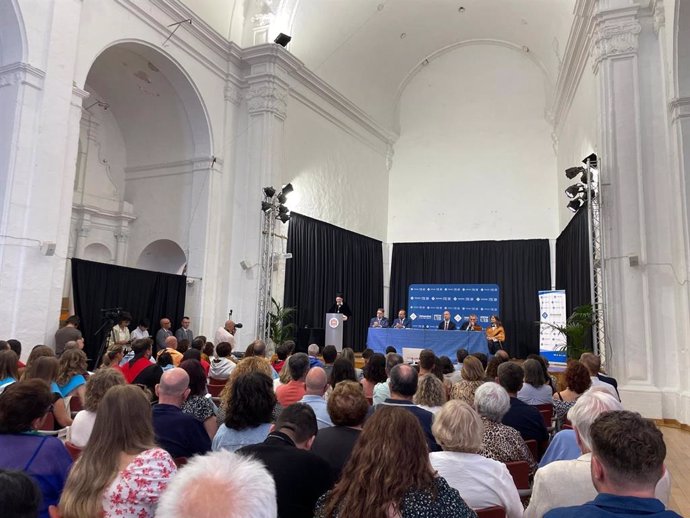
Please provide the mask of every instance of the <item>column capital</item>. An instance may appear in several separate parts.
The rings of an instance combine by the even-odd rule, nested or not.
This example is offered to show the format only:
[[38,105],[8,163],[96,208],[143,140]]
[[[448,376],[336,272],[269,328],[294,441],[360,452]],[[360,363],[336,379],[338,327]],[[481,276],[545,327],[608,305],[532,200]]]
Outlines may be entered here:
[[279,85],[275,82],[269,81],[254,84],[250,86],[246,93],[247,107],[249,114],[265,113],[272,113],[282,120],[286,119],[287,111],[287,100],[288,92],[287,88]]
[[664,4],[663,0],[653,0],[652,8],[653,12],[654,22],[654,28],[656,35],[665,25],[665,13]]
[[592,33],[592,40],[591,55],[593,59],[592,65],[594,73],[597,73],[599,65],[604,60],[619,56],[636,55],[638,50],[638,38],[642,28],[638,18],[637,9],[631,9],[611,11],[601,11],[594,16],[594,27]]

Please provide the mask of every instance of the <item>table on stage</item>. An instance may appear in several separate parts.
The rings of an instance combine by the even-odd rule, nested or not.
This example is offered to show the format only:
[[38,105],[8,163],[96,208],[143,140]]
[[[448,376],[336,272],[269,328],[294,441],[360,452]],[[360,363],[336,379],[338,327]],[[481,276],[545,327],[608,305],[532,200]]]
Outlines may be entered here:
[[368,328],[367,346],[375,352],[384,353],[387,346],[394,346],[400,354],[403,347],[409,348],[430,349],[438,356],[447,356],[454,360],[458,349],[464,348],[471,353],[480,352],[489,355],[485,333],[481,331],[446,331],[434,329],[419,329],[409,328],[405,329],[389,328]]

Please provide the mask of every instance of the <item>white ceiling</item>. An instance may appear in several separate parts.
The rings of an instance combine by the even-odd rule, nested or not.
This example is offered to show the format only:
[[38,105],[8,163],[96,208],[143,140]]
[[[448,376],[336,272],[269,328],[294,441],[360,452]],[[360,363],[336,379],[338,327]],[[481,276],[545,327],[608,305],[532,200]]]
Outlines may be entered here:
[[[388,128],[397,128],[396,102],[399,92],[406,79],[424,60],[449,47],[473,40],[508,45],[523,53],[526,66],[540,66],[545,72],[547,105],[550,88],[555,83],[572,21],[575,0],[246,0],[242,12],[248,17],[244,22],[245,41],[251,24],[251,13],[268,9],[277,14],[270,34],[287,30],[294,39],[287,48],[311,69]],[[184,0],[189,6],[226,36],[230,36],[230,26],[237,23],[239,0]],[[252,42],[242,41],[245,46]]]

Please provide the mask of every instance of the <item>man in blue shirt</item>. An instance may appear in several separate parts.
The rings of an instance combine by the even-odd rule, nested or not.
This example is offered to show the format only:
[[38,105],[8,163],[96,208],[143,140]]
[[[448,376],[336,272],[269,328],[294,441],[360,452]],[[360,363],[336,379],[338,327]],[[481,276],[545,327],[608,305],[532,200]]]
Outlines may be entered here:
[[305,381],[305,385],[306,391],[304,397],[298,402],[308,404],[313,410],[316,417],[318,429],[334,426],[327,410],[327,403],[323,397],[325,393],[328,383],[327,377],[323,368],[319,367],[312,367],[307,374]]
[[666,450],[662,434],[651,420],[644,419],[637,413],[625,411],[603,413],[595,420],[590,429],[592,447],[591,468],[592,481],[598,493],[594,500],[580,506],[557,508],[545,514],[545,518],[580,518],[584,516],[597,518],[628,517],[680,518],[675,512],[665,509],[663,503],[655,498],[656,485],[663,475]]
[[211,450],[211,440],[202,423],[189,414],[183,413],[181,409],[182,405],[189,395],[189,377],[186,371],[180,368],[173,368],[163,373],[160,382],[155,389],[160,402],[152,408],[153,421],[156,443],[174,458],[183,457],[187,458],[197,454],[203,454]]

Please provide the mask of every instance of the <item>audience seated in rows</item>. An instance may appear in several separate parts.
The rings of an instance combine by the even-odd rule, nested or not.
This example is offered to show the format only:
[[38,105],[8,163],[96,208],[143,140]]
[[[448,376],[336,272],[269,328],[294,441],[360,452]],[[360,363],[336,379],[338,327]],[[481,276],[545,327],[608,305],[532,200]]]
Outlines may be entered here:
[[99,406],[93,430],[88,443],[71,471],[60,500],[59,511],[62,518],[80,518],[98,516],[102,509],[105,517],[114,516],[130,518],[153,518],[158,499],[177,469],[170,454],[157,446],[154,437],[151,409],[148,397],[139,387],[131,385],[119,385],[108,390]]
[[56,380],[61,392],[63,398],[78,397],[83,404],[87,372],[87,358],[85,353],[79,349],[66,349],[59,360],[59,366],[58,375]]
[[372,516],[409,518],[420,517],[451,518],[475,518],[475,514],[462,499],[457,490],[450,487],[444,478],[436,474],[427,455],[420,455],[427,442],[423,431],[414,415],[400,407],[385,406],[380,408],[368,419],[337,484],[319,499],[314,515],[318,518],[353,517],[367,517]]
[[338,352],[334,345],[326,345],[322,351],[322,355],[324,362],[324,369],[326,373],[328,380],[330,377],[334,362],[335,362],[338,356]]
[[374,388],[373,395],[373,405],[377,405],[383,403],[386,399],[390,397],[389,378],[391,369],[396,365],[404,363],[402,356],[394,352],[386,352],[386,359],[385,370],[387,378],[385,382],[378,383]]
[[299,402],[309,405],[315,413],[319,430],[333,425],[327,410],[327,405],[324,396],[328,385],[327,381],[326,374],[323,368],[317,366],[310,369],[305,379],[305,394]]
[[163,372],[162,368],[151,360],[153,349],[153,340],[149,338],[136,339],[132,344],[132,350],[133,354],[132,358],[120,366],[120,368],[128,383],[145,386],[152,394],[155,393],[155,387],[160,381]]
[[473,408],[463,401],[451,400],[436,414],[432,430],[437,441],[444,451],[430,453],[431,465],[453,488],[457,489],[466,503],[475,510],[495,506],[504,507],[508,518],[522,518],[523,508],[514,482],[505,464],[480,455],[484,427],[481,418]]
[[275,518],[277,514],[276,489],[272,476],[260,461],[225,451],[221,451],[194,457],[174,477],[160,499],[155,516],[159,518]]
[[545,514],[545,518],[577,518],[584,516],[595,518],[629,517],[652,516],[658,518],[679,518],[678,514],[665,508],[665,504],[658,499],[659,482],[665,474],[664,462],[666,451],[662,433],[651,420],[645,419],[636,413],[626,411],[604,412],[591,424],[589,441],[591,446],[590,479],[598,494],[591,501],[578,505],[554,509]]
[[507,362],[500,365],[498,369],[498,382],[507,392],[510,397],[510,408],[503,418],[502,423],[517,430],[524,440],[536,440],[539,445],[548,440],[548,433],[543,419],[538,409],[533,406],[527,404],[517,398],[517,395],[523,384],[524,372],[521,366],[511,362]]
[[475,394],[475,407],[482,419],[484,426],[482,441],[482,447],[479,453],[486,457],[504,463],[522,461],[528,462],[532,474],[536,471],[537,465],[529,449],[518,431],[510,426],[504,425],[501,421],[510,408],[510,397],[504,388],[494,382],[487,382],[478,388]]
[[88,442],[95,423],[98,408],[108,390],[114,386],[127,384],[123,375],[118,369],[112,368],[104,368],[98,370],[88,378],[85,389],[85,393],[84,408],[76,414],[69,431],[69,441],[75,446],[79,448],[84,448]]
[[553,394],[553,414],[556,420],[558,430],[559,429],[568,412],[573,406],[581,395],[591,387],[591,380],[587,368],[580,362],[576,360],[570,360],[567,365],[564,375],[566,385],[566,389],[562,391],[558,391]]
[[319,367],[323,367],[323,363],[317,358],[320,352],[320,347],[316,344],[310,344],[307,351],[309,358],[310,364],[310,368]]
[[[218,409],[217,422],[219,426],[226,421],[227,410],[231,404],[232,397],[235,380],[237,380],[241,375],[253,372],[263,373],[270,378],[272,377],[272,368],[269,361],[265,358],[254,356],[253,357],[245,358],[240,361],[233,370],[220,395],[220,408]],[[275,418],[281,407],[280,405],[275,404],[272,411]],[[288,369],[284,368],[284,371]],[[275,399],[275,393],[273,395]]]
[[337,358],[333,365],[325,398],[328,399],[334,387],[339,383],[346,380],[360,382],[356,374],[354,366],[347,358]]
[[[270,430],[276,400],[273,389],[271,378],[264,372],[253,371],[240,374],[233,380],[224,419],[213,439],[212,448],[215,451],[223,450],[234,451],[246,445],[256,444],[265,440]],[[243,363],[249,360],[242,360],[239,365]]]
[[374,390],[375,386],[379,383],[385,383],[387,379],[386,366],[386,357],[379,353],[373,353],[368,362],[363,369],[363,379],[360,381],[364,390],[365,397],[369,398],[373,398]]
[[283,518],[311,518],[316,500],[332,486],[331,468],[323,459],[309,451],[318,431],[314,412],[307,404],[296,403],[285,408],[276,421],[274,429],[263,443],[244,447],[238,450],[239,454],[251,456],[262,462],[272,475],[275,481],[279,516]]
[[32,379],[37,379],[42,381],[48,385],[50,389],[52,406],[51,411],[54,417],[55,431],[66,427],[72,425],[72,419],[68,407],[56,382],[59,366],[59,360],[53,355],[41,355],[29,360],[23,378],[27,380]]
[[363,378],[363,374],[362,369],[357,368],[355,364],[355,359],[354,350],[350,347],[343,347],[342,351],[338,357],[349,361],[354,369],[356,378],[354,380],[359,382]]
[[440,449],[433,436],[431,429],[433,418],[433,413],[418,406],[413,403],[413,398],[417,390],[418,382],[418,375],[416,370],[412,366],[405,364],[394,365],[390,372],[389,384],[390,388],[390,397],[376,407],[378,412],[381,407],[392,406],[403,408],[412,413],[418,420],[422,428],[427,441],[428,451],[439,451]]
[[522,387],[517,393],[517,398],[528,405],[553,405],[553,392],[545,377],[541,363],[534,359],[527,359],[522,365],[524,372],[524,378]]
[[413,402],[419,407],[434,413],[438,412],[447,400],[446,391],[444,384],[438,377],[432,374],[419,377],[417,390],[413,398]]
[[553,376],[549,374],[549,363],[547,359],[543,356],[538,354],[528,354],[526,360],[532,359],[538,361],[542,369],[543,374],[546,384],[550,386],[552,393],[557,391],[558,383],[557,379]]
[[174,458],[185,457],[190,457],[196,454],[203,454],[211,449],[211,440],[202,423],[192,416],[183,412],[181,408],[190,393],[189,385],[190,379],[186,371],[180,368],[174,368],[163,373],[160,383],[156,386],[157,404],[153,406],[153,424],[156,442]]
[[[286,362],[289,355],[289,350],[288,346],[284,343],[277,345],[275,351],[277,359],[273,363],[272,361],[272,366],[276,372],[280,373],[282,369]],[[221,352],[218,352],[219,357]]]
[[[489,381],[495,382],[498,376],[498,367],[503,363],[509,361],[509,359],[496,355],[492,357],[487,366],[485,375],[484,380]],[[503,351],[502,349],[497,352]]]
[[232,370],[236,367],[236,363],[232,358],[232,346],[227,342],[222,342],[216,346],[217,358],[213,358],[210,363],[209,376],[210,378],[218,380],[227,380],[229,377]]
[[[559,460],[539,469],[535,477],[533,491],[529,506],[526,511],[525,518],[539,518],[553,508],[583,504],[595,498],[596,490],[590,475],[592,454],[592,438],[591,429],[593,424],[600,415],[611,412],[620,413],[623,409],[619,401],[604,389],[594,387],[581,396],[568,414],[574,428],[573,433],[582,454],[573,460]],[[664,474],[656,487],[656,497],[666,504],[669,498],[670,484],[668,476]],[[631,443],[631,450],[640,447],[639,443]],[[571,431],[565,430],[556,435],[560,435]]]
[[[216,407],[209,396],[207,398],[207,379],[202,364],[197,359],[186,359],[180,363],[180,368],[186,371],[189,377],[189,386],[190,392],[182,407],[183,412],[192,416],[198,421],[202,423],[211,440],[214,437],[218,428],[216,417]],[[193,349],[187,352],[193,351],[199,354],[197,350]]]
[[290,371],[291,380],[286,384],[277,387],[276,392],[276,398],[282,407],[286,407],[301,400],[305,393],[304,381],[309,370],[309,358],[307,354],[303,353],[296,353],[289,357],[288,362],[288,367]]
[[34,480],[22,471],[18,470],[10,470],[0,469],[0,511],[3,518],[33,518],[38,517],[42,498],[40,489]]
[[451,395],[451,399],[457,399],[465,402],[471,406],[474,406],[474,397],[476,389],[484,382],[485,373],[480,360],[473,356],[467,356],[463,362],[463,367],[461,371],[461,380],[456,383],[452,388]]
[[[41,490],[42,500],[39,514],[40,518],[48,518],[48,507],[57,503],[72,465],[72,459],[61,441],[55,437],[40,435],[35,432],[40,428],[45,417],[50,411],[53,399],[48,385],[40,379],[26,379],[10,385],[0,397],[0,469],[20,470],[32,477]],[[57,358],[51,358],[57,363]]]
[[333,390],[327,404],[328,414],[334,426],[320,429],[312,445],[311,451],[326,461],[330,466],[333,480],[337,481],[350,456],[369,411],[369,405],[365,397],[361,386],[357,382],[345,380],[339,383]]
[[436,355],[432,350],[428,349],[423,349],[419,355],[419,374],[418,372],[420,378],[428,374],[432,374],[435,366],[436,359]]
[[178,350],[178,340],[173,336],[169,336],[165,338],[164,343],[165,347],[157,352],[157,357],[161,355],[163,352],[167,352],[171,357],[174,367],[178,367],[182,360],[183,353]]

